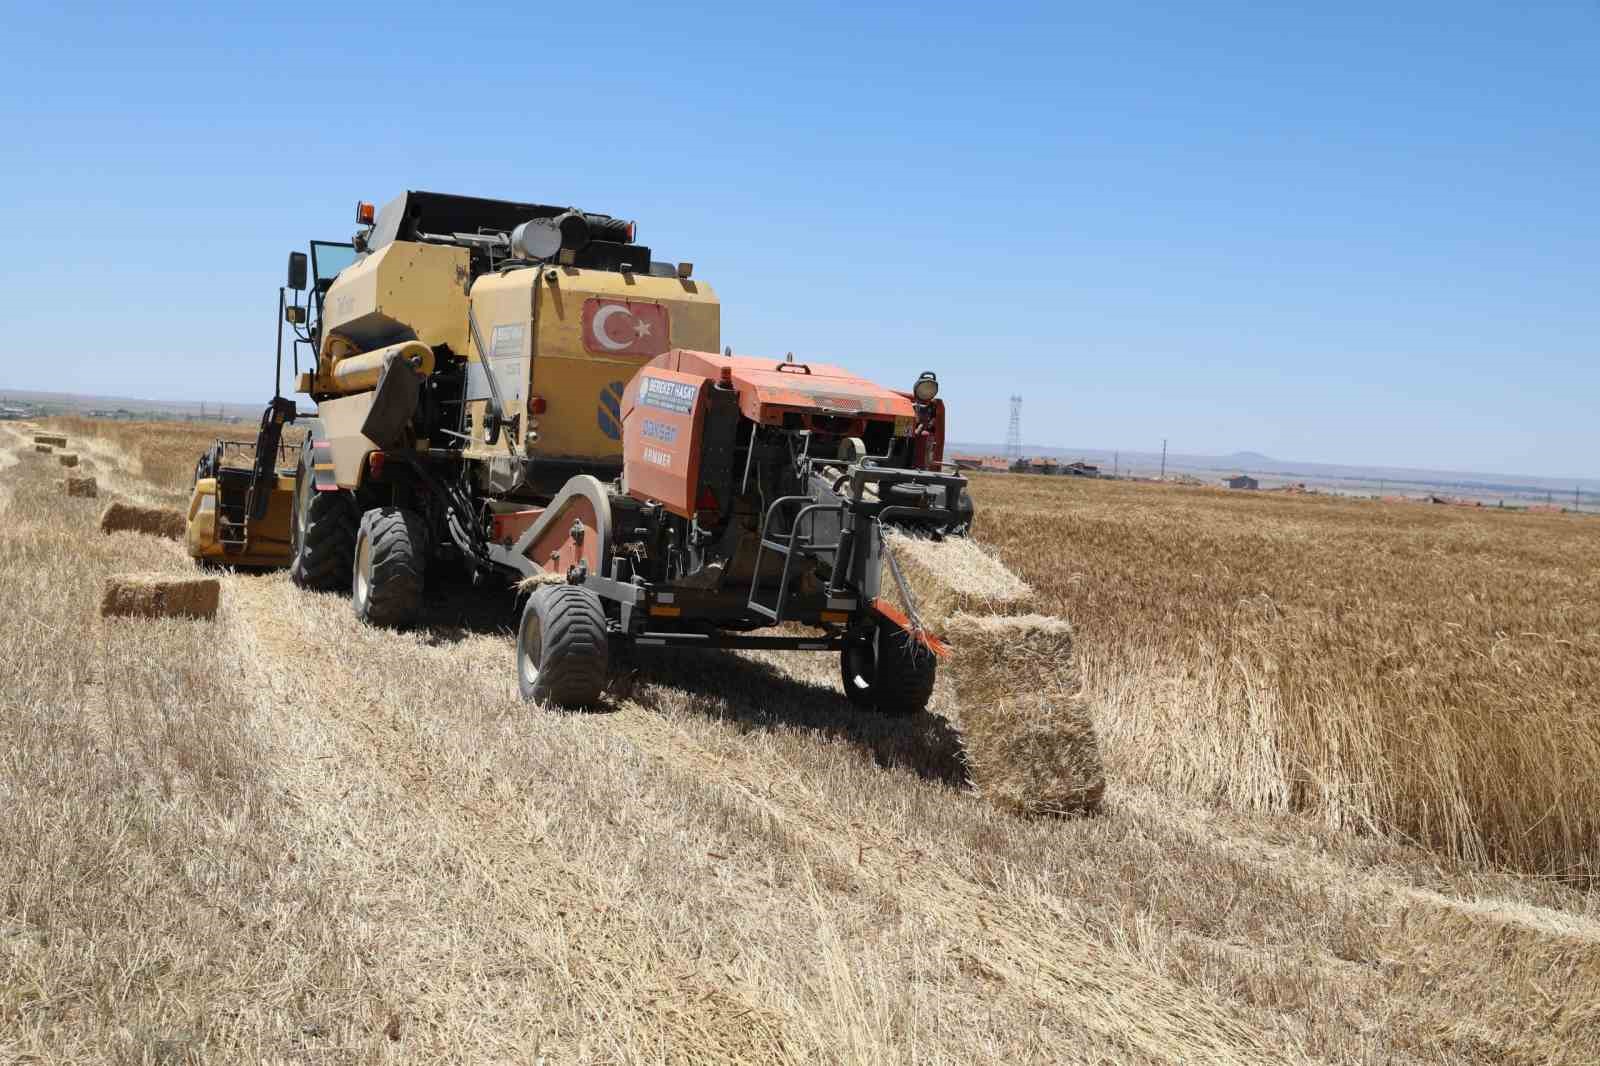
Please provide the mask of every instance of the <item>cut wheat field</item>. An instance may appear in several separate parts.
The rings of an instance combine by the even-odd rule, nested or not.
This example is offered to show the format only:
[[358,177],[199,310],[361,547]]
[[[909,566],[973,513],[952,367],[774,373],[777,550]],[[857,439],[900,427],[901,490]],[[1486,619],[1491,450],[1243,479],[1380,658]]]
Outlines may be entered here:
[[0,432],[0,1062],[1587,1063],[1600,1059],[1600,707],[1600,522],[1018,477],[977,481],[978,540],[1034,588],[1031,608],[1069,620],[1108,785],[1097,817],[1024,819],[986,802],[968,783],[956,694],[941,680],[932,714],[896,723],[849,710],[832,659],[795,653],[631,658],[596,714],[554,714],[518,700],[512,663],[513,602],[437,603],[420,629],[396,634],[358,625],[342,597],[301,593],[282,575],[225,574],[214,621],[100,619],[96,609],[108,574],[191,572],[180,543],[95,527],[106,500],[180,505],[196,457],[214,428],[61,422],[102,498],[64,498],[60,467],[15,426]]

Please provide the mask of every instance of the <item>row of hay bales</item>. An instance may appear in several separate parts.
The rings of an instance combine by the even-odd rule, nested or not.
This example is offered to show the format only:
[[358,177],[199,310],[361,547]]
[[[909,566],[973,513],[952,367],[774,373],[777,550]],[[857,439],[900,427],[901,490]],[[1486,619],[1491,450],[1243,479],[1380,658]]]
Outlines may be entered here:
[[[1071,627],[1065,620],[1032,612],[1033,590],[970,537],[936,541],[895,534],[888,538],[889,547],[911,592],[920,622],[951,644],[953,653],[941,665],[956,695],[970,781],[987,798],[1001,808],[1028,815],[1091,813],[1101,808],[1106,780],[1091,712],[1074,658]],[[885,596],[900,600],[892,575],[885,573]]]
[[[214,577],[162,574],[121,574],[106,577],[99,610],[103,617],[142,618],[185,618],[208,619],[214,617],[220,602],[220,582]],[[186,519],[180,512],[113,501],[101,514],[99,525],[103,533],[127,531],[181,540],[186,532]],[[67,475],[61,485],[66,496],[78,498],[98,498],[98,485],[94,477]],[[40,434],[34,436],[35,451],[46,454],[67,446],[67,439],[62,435]],[[64,452],[57,457],[62,467],[77,468],[80,459],[76,453]]]

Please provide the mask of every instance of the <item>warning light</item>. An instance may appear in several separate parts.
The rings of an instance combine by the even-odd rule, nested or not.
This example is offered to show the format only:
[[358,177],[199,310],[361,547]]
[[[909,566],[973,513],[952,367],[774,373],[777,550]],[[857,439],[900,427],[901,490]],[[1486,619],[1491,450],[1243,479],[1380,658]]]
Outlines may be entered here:
[[719,503],[710,486],[702,486],[696,499],[696,511],[710,511],[719,510]]
[[375,218],[375,208],[373,203],[362,201],[358,201],[356,212],[356,216],[358,224],[365,225],[373,225]]
[[637,221],[629,221],[627,225],[627,242],[630,244],[634,243],[637,232]]
[[368,469],[370,477],[376,480],[381,480],[384,471],[386,460],[385,454],[380,451],[375,451],[368,456]]
[[535,416],[542,415],[547,410],[547,404],[545,398],[541,395],[535,394],[530,396],[527,406],[529,414]]

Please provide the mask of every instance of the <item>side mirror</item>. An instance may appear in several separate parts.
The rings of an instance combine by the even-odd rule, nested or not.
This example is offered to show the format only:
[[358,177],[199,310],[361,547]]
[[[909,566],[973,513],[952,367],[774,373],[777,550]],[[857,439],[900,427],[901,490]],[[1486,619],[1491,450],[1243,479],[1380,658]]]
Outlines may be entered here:
[[307,279],[307,255],[302,252],[291,252],[289,256],[287,276],[287,288],[298,292],[305,290]]
[[285,320],[291,324],[300,325],[306,321],[306,309],[302,307],[294,305],[287,305],[284,310]]

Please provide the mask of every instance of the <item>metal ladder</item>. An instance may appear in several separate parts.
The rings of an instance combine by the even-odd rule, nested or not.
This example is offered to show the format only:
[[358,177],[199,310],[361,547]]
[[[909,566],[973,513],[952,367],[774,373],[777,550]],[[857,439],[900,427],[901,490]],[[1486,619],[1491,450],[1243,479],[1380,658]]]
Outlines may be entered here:
[[[801,533],[804,519],[818,512],[838,512],[842,520],[845,504],[818,504],[812,496],[788,496],[775,499],[764,517],[747,607],[776,623],[784,620],[784,608],[788,597],[791,566],[795,557],[819,559],[826,557],[836,564],[840,543],[816,545]],[[776,552],[784,558],[776,599],[770,606],[759,600],[763,554],[768,551]],[[774,518],[780,516],[781,508],[801,504],[791,519],[786,540],[781,541],[770,536]]]
[[248,543],[248,525],[249,489],[248,484],[230,492],[227,482],[235,479],[223,477],[225,472],[218,470],[216,502],[217,510],[217,540],[227,554],[235,554],[245,550]]

